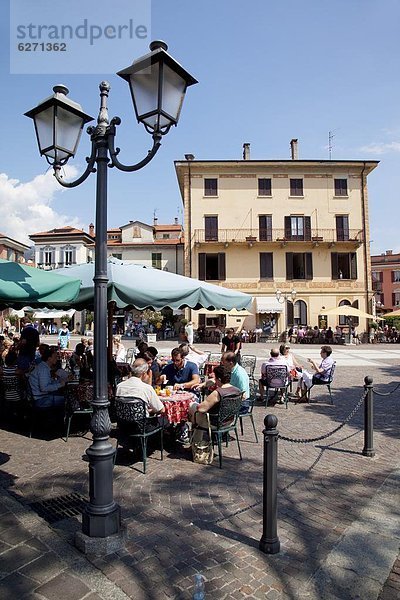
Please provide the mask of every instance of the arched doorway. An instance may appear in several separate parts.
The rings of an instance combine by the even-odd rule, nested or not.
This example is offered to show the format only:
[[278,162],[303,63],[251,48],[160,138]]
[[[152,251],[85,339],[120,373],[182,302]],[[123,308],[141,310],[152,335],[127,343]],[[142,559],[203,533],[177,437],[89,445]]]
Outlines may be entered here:
[[[348,325],[348,318],[345,316],[339,316],[339,324],[340,326],[344,326]],[[339,307],[346,306],[351,306],[351,302],[349,300],[345,299],[339,302]]]
[[305,326],[308,324],[307,313],[307,304],[302,300],[297,300],[294,304],[287,300],[286,307],[287,323],[287,327],[290,327],[294,325],[301,326]]

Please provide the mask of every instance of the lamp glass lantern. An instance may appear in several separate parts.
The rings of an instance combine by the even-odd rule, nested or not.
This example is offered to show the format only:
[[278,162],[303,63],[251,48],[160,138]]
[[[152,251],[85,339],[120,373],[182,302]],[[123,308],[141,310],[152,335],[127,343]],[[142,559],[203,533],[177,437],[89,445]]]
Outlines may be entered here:
[[143,124],[149,133],[157,133],[163,135],[167,133],[172,125],[177,125],[187,87],[198,82],[171,56],[167,53],[168,45],[161,41],[154,41],[150,46],[150,53],[137,60],[129,67],[118,72],[119,76],[126,80],[129,84],[137,120]]
[[54,94],[40,103],[36,107],[24,114],[33,119],[40,153],[45,156],[50,164],[65,164],[70,157],[75,155],[84,125],[94,119],[82,111],[82,106],[66,97],[69,91],[64,85],[58,85],[53,88]]

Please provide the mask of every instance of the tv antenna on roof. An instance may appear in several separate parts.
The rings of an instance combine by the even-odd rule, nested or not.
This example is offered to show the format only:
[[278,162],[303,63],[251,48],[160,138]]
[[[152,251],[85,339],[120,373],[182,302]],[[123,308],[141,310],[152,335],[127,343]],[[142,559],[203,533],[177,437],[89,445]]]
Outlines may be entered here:
[[332,155],[333,141],[334,136],[333,131],[329,131],[328,140],[329,159],[330,160],[332,159]]

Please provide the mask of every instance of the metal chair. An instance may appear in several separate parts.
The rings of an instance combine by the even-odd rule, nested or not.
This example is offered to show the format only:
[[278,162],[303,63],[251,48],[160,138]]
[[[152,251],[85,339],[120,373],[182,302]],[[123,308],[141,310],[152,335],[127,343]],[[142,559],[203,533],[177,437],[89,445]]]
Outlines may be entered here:
[[280,390],[283,395],[283,397],[287,410],[288,406],[288,390],[290,383],[289,378],[288,367],[283,365],[277,365],[269,364],[266,365],[265,384],[266,389],[265,400],[265,406],[268,406],[269,393],[270,388],[276,391],[274,397]]
[[257,359],[255,355],[242,355],[241,358],[241,365],[246,371],[248,375],[251,382],[256,383],[254,373],[255,373],[256,363]]
[[258,444],[258,438],[257,433],[254,422],[253,411],[255,402],[256,394],[256,383],[250,385],[250,397],[248,400],[249,405],[247,411],[243,413],[243,404],[239,413],[239,418],[241,434],[242,435],[244,434],[243,425],[243,419],[248,417],[251,421],[256,441]]
[[74,415],[81,414],[93,414],[93,409],[91,403],[93,399],[93,384],[85,385],[75,385],[67,384],[65,395],[65,422],[67,422],[66,439],[66,443],[68,440],[71,422]]
[[129,442],[131,437],[134,439],[139,438],[141,443],[143,466],[143,473],[146,474],[147,450],[147,441],[149,437],[160,432],[161,448],[161,460],[163,460],[163,435],[164,427],[159,421],[157,415],[150,417],[147,416],[146,403],[141,399],[133,397],[117,397],[115,403],[115,407],[118,427],[117,436],[117,450],[122,441]]
[[[212,445],[217,441],[219,457],[219,467],[222,468],[222,438],[225,434],[226,436],[228,446],[229,433],[234,430],[236,438],[240,460],[242,460],[242,456],[237,429],[237,424],[242,403],[242,393],[222,397],[219,403],[217,404],[215,413],[209,413],[211,427]],[[198,413],[195,413],[193,427],[205,431],[209,429],[199,425],[196,421],[196,417]]]
[[334,362],[330,370],[329,371],[328,379],[326,380],[319,380],[318,377],[314,376],[313,379],[311,387],[307,390],[307,402],[310,403],[310,395],[311,389],[315,386],[323,385],[327,386],[329,392],[331,405],[333,405],[334,404],[332,396],[331,385],[333,381],[336,366],[336,362]]
[[0,381],[1,412],[3,417],[19,418],[23,416],[26,405],[26,392],[21,378],[15,375],[3,375]]

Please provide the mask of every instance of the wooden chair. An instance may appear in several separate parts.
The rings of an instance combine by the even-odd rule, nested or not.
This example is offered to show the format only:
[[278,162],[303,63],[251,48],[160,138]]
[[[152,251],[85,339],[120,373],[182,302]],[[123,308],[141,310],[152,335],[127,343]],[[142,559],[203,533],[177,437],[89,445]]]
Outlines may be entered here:
[[121,442],[128,442],[132,439],[140,439],[142,451],[143,469],[143,473],[146,474],[147,450],[147,441],[150,436],[160,433],[161,447],[161,460],[163,460],[163,435],[164,427],[160,422],[157,415],[148,417],[145,403],[142,399],[131,397],[118,397],[115,401],[115,407],[118,427],[117,436],[117,450],[119,445],[125,445]]

